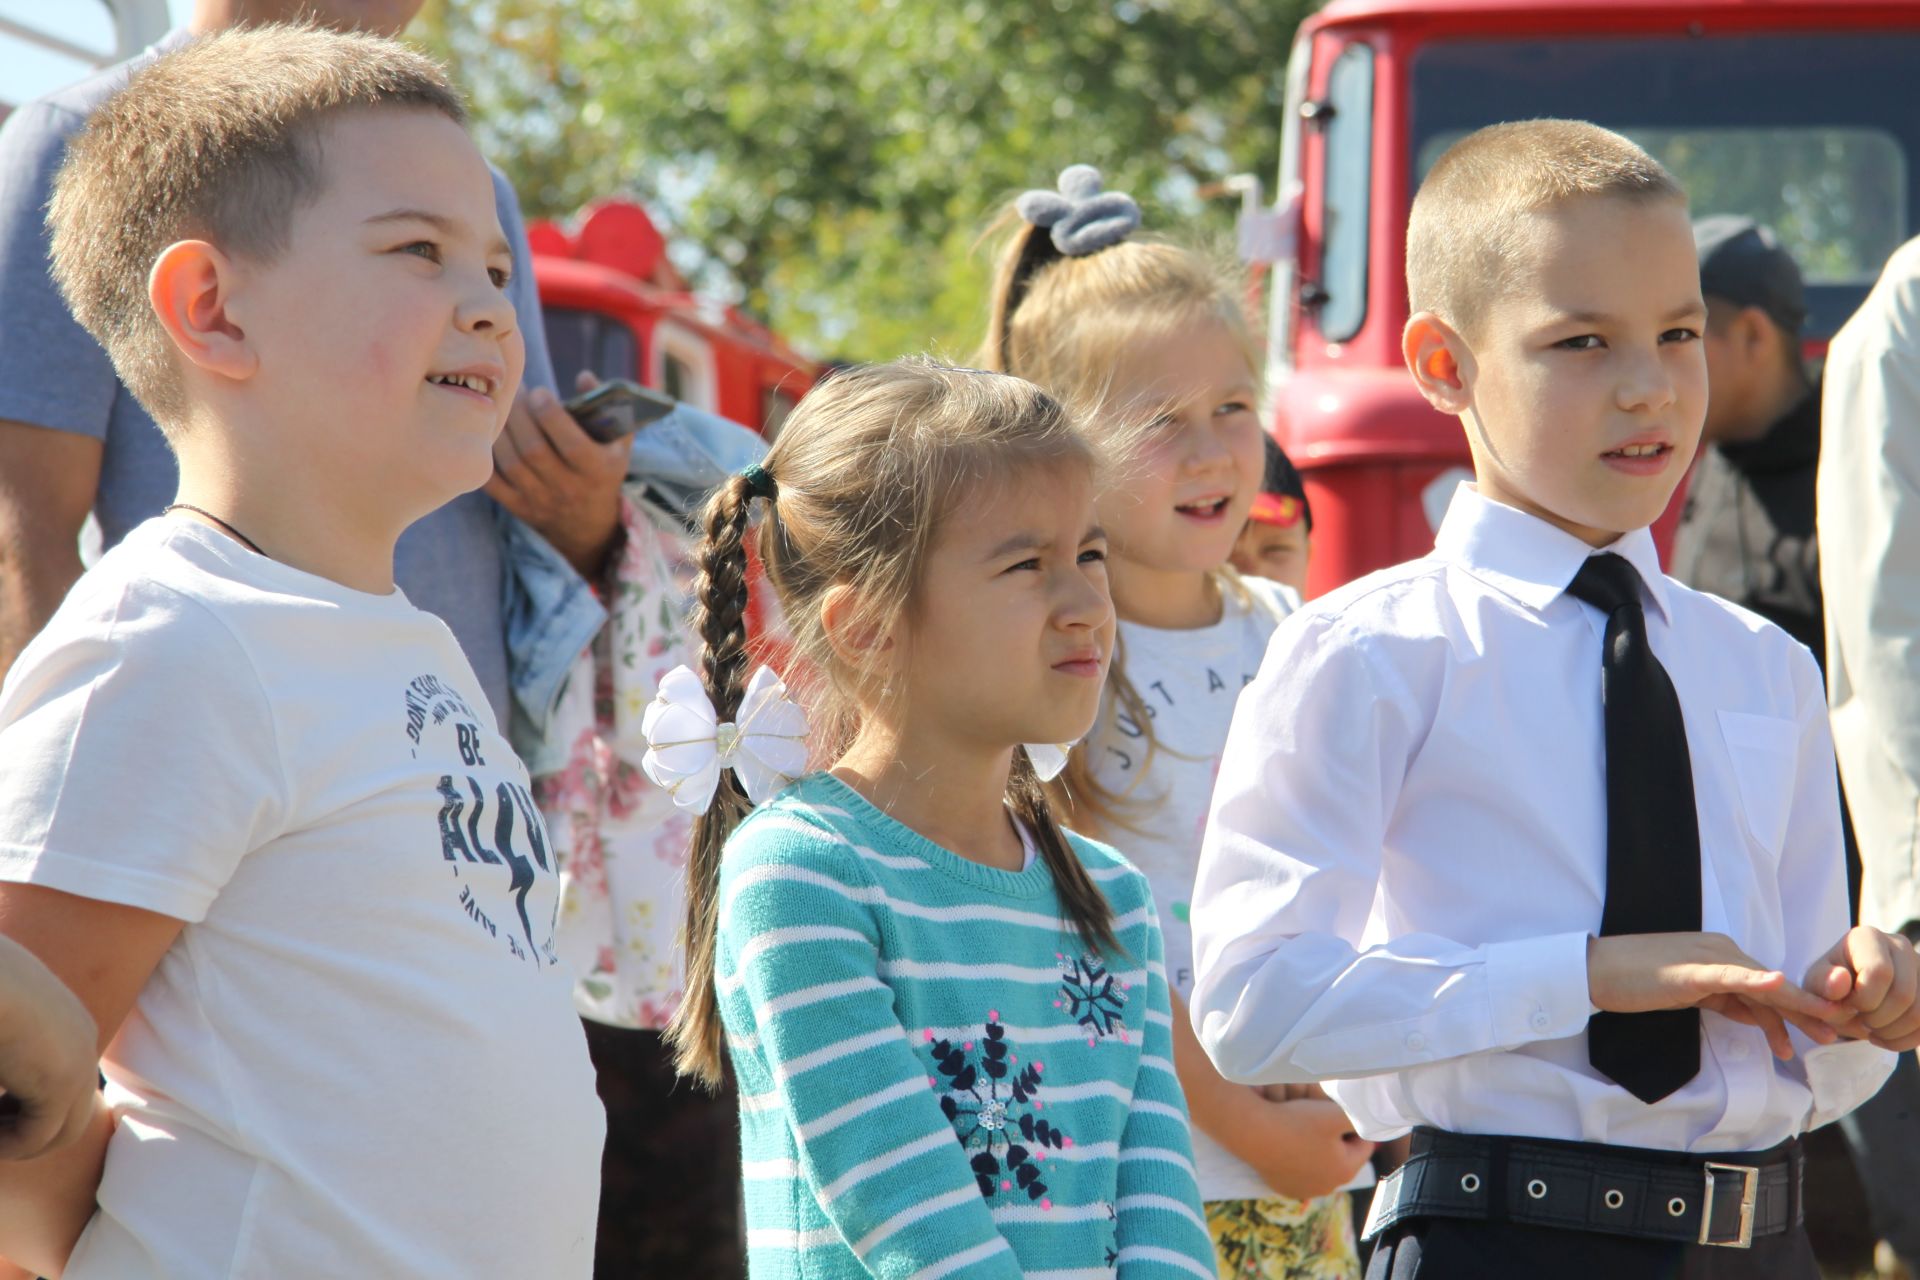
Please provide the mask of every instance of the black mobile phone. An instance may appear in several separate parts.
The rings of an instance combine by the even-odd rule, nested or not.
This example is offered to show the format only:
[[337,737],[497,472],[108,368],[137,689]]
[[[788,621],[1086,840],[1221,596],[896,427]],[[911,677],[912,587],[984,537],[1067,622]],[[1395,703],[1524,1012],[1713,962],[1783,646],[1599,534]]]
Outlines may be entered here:
[[603,383],[564,402],[564,407],[591,437],[604,443],[619,439],[665,416],[677,407],[678,402],[672,398],[628,380],[619,379]]

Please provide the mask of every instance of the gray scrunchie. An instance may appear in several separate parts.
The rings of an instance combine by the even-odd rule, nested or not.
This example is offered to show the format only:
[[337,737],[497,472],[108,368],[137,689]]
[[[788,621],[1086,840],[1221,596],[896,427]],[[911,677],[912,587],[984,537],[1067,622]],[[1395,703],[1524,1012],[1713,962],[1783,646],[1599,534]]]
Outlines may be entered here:
[[1050,240],[1061,255],[1069,257],[1085,256],[1122,242],[1141,225],[1141,211],[1133,199],[1123,192],[1103,192],[1100,172],[1090,165],[1076,164],[1060,172],[1057,191],[1038,189],[1027,191],[1017,199],[1016,208],[1021,217],[1036,227],[1050,229]]

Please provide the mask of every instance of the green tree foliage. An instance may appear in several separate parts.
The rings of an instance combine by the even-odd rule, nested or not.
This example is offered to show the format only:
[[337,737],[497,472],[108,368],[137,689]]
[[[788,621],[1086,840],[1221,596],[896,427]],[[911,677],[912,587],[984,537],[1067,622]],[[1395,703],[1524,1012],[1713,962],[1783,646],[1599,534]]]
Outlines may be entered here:
[[595,196],[633,192],[709,256],[693,265],[703,284],[732,289],[777,328],[814,351],[871,359],[922,349],[968,354],[982,332],[990,261],[976,242],[1011,196],[1078,160],[1099,165],[1111,186],[1135,192],[1158,229],[1220,232],[1230,220],[1226,202],[1204,203],[1204,188],[1234,171],[1275,169],[1284,68],[1295,26],[1313,0],[434,0],[417,30],[472,93],[483,144],[514,180],[530,215],[567,215]]

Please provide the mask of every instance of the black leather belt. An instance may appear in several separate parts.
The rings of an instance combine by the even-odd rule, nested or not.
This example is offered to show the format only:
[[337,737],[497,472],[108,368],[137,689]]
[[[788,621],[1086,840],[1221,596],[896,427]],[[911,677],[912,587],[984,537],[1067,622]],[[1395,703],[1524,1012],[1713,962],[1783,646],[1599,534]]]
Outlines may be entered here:
[[1747,1248],[1754,1238],[1783,1233],[1802,1224],[1801,1186],[1804,1157],[1797,1138],[1765,1152],[1700,1155],[1531,1138],[1460,1135],[1421,1127],[1415,1130],[1407,1164],[1379,1184],[1362,1238],[1369,1239],[1405,1218],[1444,1217],[1501,1221],[1694,1244]]

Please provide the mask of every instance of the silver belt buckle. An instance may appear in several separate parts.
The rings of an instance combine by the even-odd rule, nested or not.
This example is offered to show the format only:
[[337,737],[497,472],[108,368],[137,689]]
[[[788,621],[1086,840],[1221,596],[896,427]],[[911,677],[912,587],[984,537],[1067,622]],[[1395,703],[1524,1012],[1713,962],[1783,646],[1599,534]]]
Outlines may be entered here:
[[[1699,1243],[1705,1245],[1746,1249],[1752,1245],[1759,1172],[1757,1167],[1708,1162],[1704,1166],[1704,1200]],[[1739,1188],[1739,1213],[1737,1234],[1731,1239],[1713,1238],[1716,1197],[1731,1192],[1737,1179]]]

